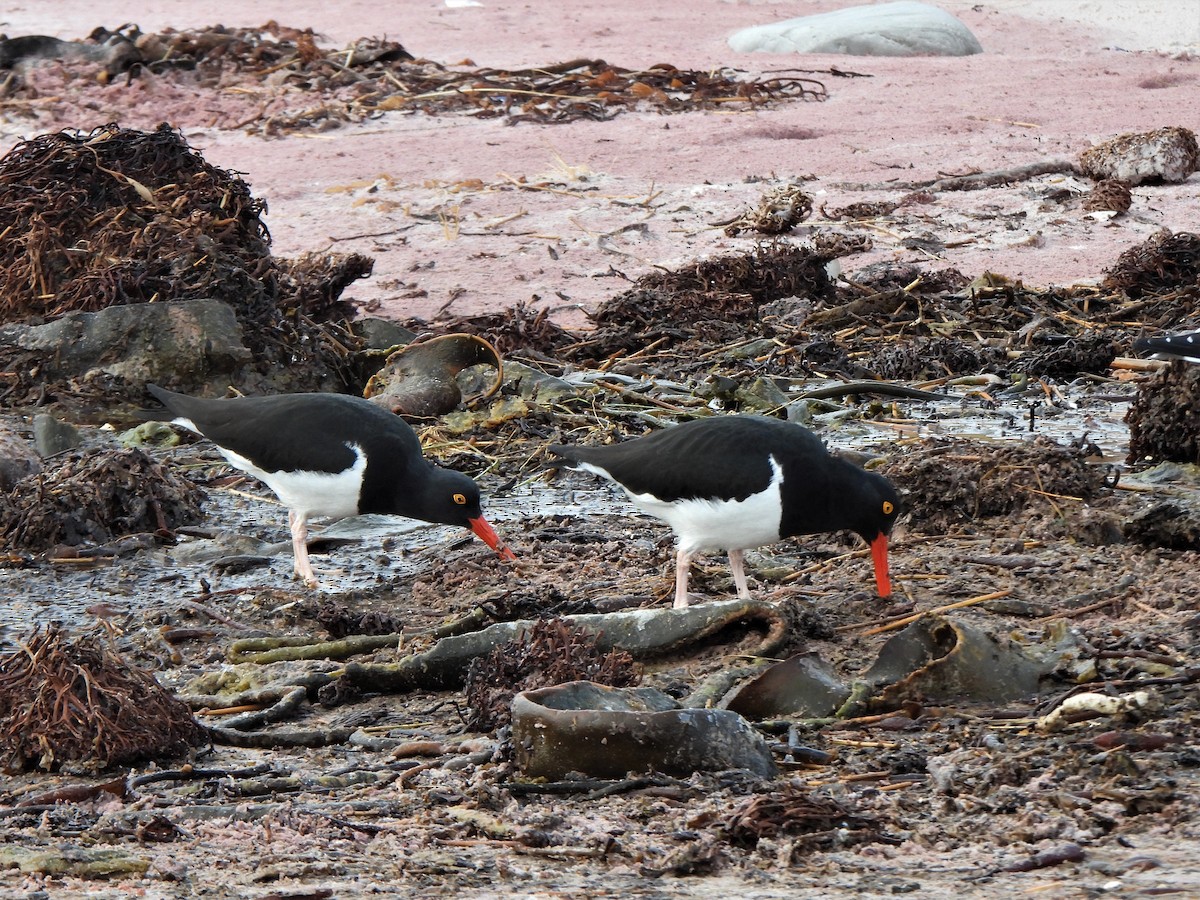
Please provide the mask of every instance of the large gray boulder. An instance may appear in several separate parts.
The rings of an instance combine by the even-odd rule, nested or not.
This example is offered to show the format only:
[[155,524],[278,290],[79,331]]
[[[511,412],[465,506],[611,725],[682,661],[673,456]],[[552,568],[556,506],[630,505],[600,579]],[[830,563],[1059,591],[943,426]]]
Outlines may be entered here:
[[9,359],[23,356],[36,360],[41,379],[48,382],[66,378],[88,380],[109,376],[135,384],[156,380],[198,385],[231,374],[253,358],[242,340],[242,332],[232,307],[216,299],[112,306],[96,312],[73,312],[41,325],[10,324],[0,328],[0,354]]
[[874,56],[962,56],[980,53],[984,50],[969,29],[953,16],[941,9],[924,3],[904,1],[855,7],[744,29],[731,36],[727,42],[735,52],[822,53]]

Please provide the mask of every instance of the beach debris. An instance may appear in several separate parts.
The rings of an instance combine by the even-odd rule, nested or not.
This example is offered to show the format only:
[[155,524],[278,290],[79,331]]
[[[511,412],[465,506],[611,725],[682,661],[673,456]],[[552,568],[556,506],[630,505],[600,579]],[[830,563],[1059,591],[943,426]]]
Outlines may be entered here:
[[1177,319],[1171,323],[1172,328],[1179,330],[1181,322],[1189,313],[1194,317],[1200,298],[1200,234],[1192,232],[1173,232],[1168,229],[1161,229],[1141,243],[1121,253],[1113,266],[1106,270],[1102,288],[1108,291],[1118,291],[1134,299],[1165,295],[1176,292],[1184,294],[1176,300],[1174,308]]
[[1065,699],[1051,711],[1037,720],[1036,726],[1039,731],[1048,732],[1063,730],[1074,722],[1099,717],[1114,717],[1124,721],[1138,721],[1162,707],[1162,698],[1152,691],[1140,690],[1124,694],[1113,695],[1090,691],[1071,695]]
[[[719,635],[736,624],[766,626],[767,633],[750,652],[759,655],[769,654],[788,639],[787,613],[772,604],[737,600],[679,609],[650,608],[630,611],[562,616],[566,625],[593,634],[598,650],[620,649],[636,659],[664,654]],[[440,689],[461,687],[471,660],[489,654],[496,646],[515,640],[534,626],[531,620],[518,620],[494,624],[478,631],[441,638],[429,649],[403,658],[395,663],[349,663],[342,675],[365,690],[397,692],[431,688]]]
[[188,707],[159,685],[152,675],[121,656],[105,633],[97,632],[73,636],[56,625],[35,631],[14,649],[0,657],[0,767],[11,774],[35,767],[47,771],[63,768],[96,771],[140,761],[178,756],[205,740],[205,730],[195,722]]
[[[381,369],[368,380],[363,396],[399,415],[425,417],[444,415],[464,405],[470,406],[495,394],[503,381],[503,364],[498,352],[486,339],[473,334],[457,333],[441,335],[409,344],[388,356]],[[473,396],[464,399],[458,377],[466,369],[478,366],[486,367],[494,373],[489,383]]]
[[969,698],[974,701],[1005,702],[1036,696],[1044,681],[1061,669],[1066,671],[1082,651],[1076,636],[1067,629],[1048,629],[1043,640],[1022,643],[961,620],[931,613],[913,622],[883,643],[870,667],[852,679],[842,678],[826,663],[811,653],[799,654],[772,665],[732,691],[718,704],[754,720],[794,717],[819,718],[856,715],[869,708],[892,710],[909,701],[922,702]]
[[901,493],[911,527],[932,533],[943,533],[955,525],[1028,508],[1053,508],[1056,503],[1087,503],[1107,493],[1111,483],[1105,470],[1086,461],[1090,451],[1084,446],[1067,446],[1039,437],[1027,442],[931,439],[905,453],[888,457],[876,470],[890,479]]
[[26,73],[34,66],[52,63],[64,64],[68,67],[95,68],[96,81],[107,84],[117,75],[126,72],[134,65],[142,61],[142,56],[132,42],[123,35],[104,33],[102,31],[85,41],[71,41],[45,35],[21,35],[11,38],[0,35],[0,69]]
[[813,198],[799,185],[784,185],[765,191],[755,209],[745,212],[724,226],[726,235],[735,236],[747,230],[769,235],[785,234],[810,217],[813,209]]
[[1067,628],[1049,628],[1041,641],[1019,642],[1004,634],[993,633],[960,619],[928,614],[892,636],[880,649],[875,662],[858,679],[873,688],[872,703],[886,709],[898,708],[904,701],[969,697],[975,700],[1002,703],[1036,696],[1043,682],[1060,669],[1066,670],[1084,649],[1077,636]]
[[1115,330],[1099,329],[1028,351],[1012,363],[1011,370],[1040,378],[1072,378],[1082,373],[1106,374],[1118,351],[1120,337]]
[[[346,346],[355,342],[340,324],[351,312],[338,296],[348,283],[370,272],[371,260],[356,254],[314,254],[284,262],[271,257],[264,205],[237,174],[210,165],[169,125],[146,132],[109,125],[88,131],[63,131],[22,141],[0,160],[0,227],[21,238],[0,245],[0,323],[14,323],[0,333],[0,369],[15,374],[6,401],[35,403],[39,397],[103,399],[110,408],[115,394],[138,399],[147,376],[185,387],[202,378],[205,366],[214,365],[222,390],[231,380],[299,389],[349,384]],[[206,351],[208,334],[195,334],[196,327],[211,327],[219,312],[158,311],[168,300],[218,303],[234,311],[234,322],[213,330],[222,338]],[[24,325],[14,324],[102,311],[106,316]],[[177,352],[157,357],[145,350],[163,340]],[[174,378],[156,370],[178,364]],[[60,360],[52,350],[71,350]]]
[[1148,546],[1161,547],[1177,550],[1200,550],[1200,504],[1189,496],[1176,499],[1159,500],[1148,507],[1132,512],[1123,524],[1122,531],[1126,538]]
[[784,297],[832,298],[835,292],[826,266],[833,257],[805,247],[779,242],[758,244],[750,253],[728,255],[702,260],[689,267],[670,272],[654,272],[639,279],[633,287],[604,302],[591,317],[597,328],[569,355],[576,360],[601,360],[612,354],[638,350],[652,344],[662,349],[690,340],[718,343],[739,340],[745,336],[745,324],[757,321],[759,305]]
[[1143,133],[1125,133],[1083,151],[1079,157],[1079,165],[1085,175],[1098,180],[1117,179],[1129,185],[1184,182],[1193,172],[1200,170],[1200,149],[1194,132],[1184,127],[1170,126]]
[[192,482],[138,449],[73,451],[48,462],[44,470],[21,479],[8,493],[0,493],[0,547],[42,552],[61,546],[105,545],[133,535],[153,535],[153,541],[171,540],[177,527],[199,523],[202,491]]
[[745,798],[721,822],[721,830],[737,845],[754,847],[764,840],[787,839],[790,845],[787,856],[789,863],[810,852],[875,842],[898,843],[897,839],[884,837],[881,823],[875,816],[853,811],[844,800],[833,799],[824,792],[807,790],[789,783],[780,790]]
[[14,867],[22,873],[36,873],[43,876],[89,880],[112,877],[121,878],[141,876],[150,868],[150,859],[120,849],[97,847],[63,846],[53,848],[13,846],[0,847],[0,867]]
[[474,731],[489,731],[509,723],[513,696],[521,692],[574,681],[583,681],[615,687],[631,687],[640,683],[641,672],[627,652],[614,648],[603,650],[598,646],[594,634],[570,626],[561,619],[539,620],[514,640],[495,646],[488,655],[474,658],[468,668],[464,691],[469,712],[467,727]]
[[[629,110],[650,109],[667,115],[701,110],[758,109],[789,101],[821,101],[827,97],[825,86],[809,72],[756,75],[726,67],[694,72],[664,62],[645,69],[627,69],[599,59],[574,59],[525,68],[478,67],[468,60],[453,66],[415,57],[398,42],[372,37],[359,38],[342,48],[321,47],[311,29],[294,29],[271,22],[261,27],[229,28],[223,26],[145,33],[132,24],[111,32],[100,27],[81,42],[21,35],[0,46],[0,65],[27,50],[24,58],[55,59],[69,64],[31,70],[27,64],[18,66],[19,75],[6,85],[8,96],[21,100],[37,98],[39,108],[69,80],[88,79],[110,85],[105,106],[120,108],[123,90],[138,79],[152,77],[157,85],[177,83],[191,92],[199,86],[231,97],[248,94],[244,105],[217,112],[229,119],[213,121],[213,110],[204,109],[205,125],[232,129],[253,126],[268,134],[330,128],[390,112],[431,116],[464,115],[522,123],[553,124],[581,120],[606,120]],[[171,119],[186,128],[187,109]],[[128,90],[131,106],[143,94]],[[271,103],[262,103],[262,91],[271,91]],[[128,72],[124,84],[113,75]]]
[[687,776],[694,772],[745,769],[762,778],[773,778],[778,771],[766,741],[740,715],[725,709],[682,709],[671,697],[654,688],[612,688],[584,680],[519,693],[512,700],[512,738],[516,763],[526,778],[559,779],[574,771],[590,777],[622,777],[631,772],[656,771]]
[[1200,464],[1200,366],[1184,362],[1173,362],[1142,382],[1124,417],[1129,427],[1129,444],[1128,463],[1139,467],[1165,461]]
[[1094,185],[1091,191],[1084,199],[1082,205],[1084,210],[1091,211],[1107,211],[1115,213],[1123,213],[1128,211],[1133,203],[1129,183],[1116,178],[1107,178],[1099,181]]
[[819,211],[822,217],[829,220],[865,220],[879,218],[892,214],[900,207],[901,202],[882,200],[878,201],[852,203],[842,207],[829,208],[824,203],[820,206]]
[[719,702],[719,706],[734,711],[754,721],[784,716],[809,717],[829,716],[849,697],[851,689],[826,661],[813,652],[804,652],[774,664],[752,679],[740,685]]

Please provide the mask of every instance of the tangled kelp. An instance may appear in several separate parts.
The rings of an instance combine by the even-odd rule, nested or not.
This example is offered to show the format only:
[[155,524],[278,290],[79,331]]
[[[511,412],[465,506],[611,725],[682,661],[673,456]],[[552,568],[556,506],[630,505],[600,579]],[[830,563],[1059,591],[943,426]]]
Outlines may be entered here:
[[522,691],[579,680],[617,687],[633,686],[640,682],[641,674],[629,653],[617,648],[604,650],[599,647],[595,636],[560,619],[539,620],[517,639],[497,646],[488,655],[472,660],[466,676],[465,699],[471,713],[468,726],[476,730],[489,730],[509,722],[512,697]]
[[1163,229],[1142,243],[1122,253],[1113,266],[1107,271],[1103,286],[1106,290],[1119,291],[1134,299],[1158,296],[1178,291],[1186,291],[1191,295],[1193,308],[1200,293],[1200,234]]
[[[783,70],[759,78],[731,68],[694,72],[663,63],[643,70],[626,69],[599,59],[578,59],[521,69],[445,65],[416,57],[396,41],[362,37],[343,48],[321,48],[311,29],[294,29],[271,22],[260,28],[208,28],[145,34],[132,24],[114,32],[99,27],[85,40],[37,48],[36,59],[57,58],[75,70],[91,68],[115,92],[123,89],[119,74],[132,81],[145,69],[160,80],[198,81],[202,87],[225,90],[270,85],[285,105],[267,112],[264,106],[238,123],[243,127],[254,121],[270,132],[326,126],[390,112],[501,118],[510,123],[556,124],[584,119],[605,120],[632,109],[652,109],[665,114],[730,108],[758,108],[789,100],[820,101],[827,97],[825,84],[808,76],[808,70]],[[21,62],[17,37],[0,48],[0,58],[15,68]],[[37,90],[18,80],[7,89],[18,99],[37,94]]]
[[6,548],[40,551],[60,545],[104,544],[132,534],[151,534],[168,539],[179,526],[200,522],[200,488],[139,449],[94,452],[76,451],[55,460],[53,466],[20,480],[8,494],[0,493],[0,544]]
[[[189,146],[179,132],[164,124],[151,133],[111,125],[88,132],[45,134],[19,144],[0,161],[0,229],[14,237],[0,246],[0,323],[127,305],[213,298],[229,305],[235,312],[258,373],[284,370],[299,388],[346,382],[346,343],[354,344],[340,324],[351,312],[339,298],[347,284],[370,273],[372,261],[360,255],[314,254],[293,260],[277,260],[270,255],[270,236],[261,218],[267,207],[238,175],[211,165]],[[10,348],[0,361],[8,376],[18,379],[5,398],[13,404],[47,388],[37,376],[35,361]],[[49,386],[66,395],[86,391],[81,384]]]
[[835,295],[826,265],[839,254],[780,242],[757,245],[751,252],[712,258],[675,271],[655,272],[643,277],[630,289],[605,302],[591,317],[597,329],[572,357],[580,361],[603,359],[611,354],[653,346],[668,347],[690,340],[714,343],[740,340],[745,336],[746,324],[756,322],[761,304],[786,297],[799,296],[821,301]]
[[985,517],[1003,515],[1031,507],[1050,507],[1056,502],[1089,502],[1102,494],[1110,483],[1107,471],[1088,462],[1089,446],[1064,446],[1039,437],[1031,442],[997,443],[958,439],[931,441],[883,464],[878,470],[892,480],[903,496],[907,519],[926,533],[943,534],[955,526]]
[[50,770],[67,765],[96,771],[141,760],[176,756],[205,740],[205,729],[195,722],[188,707],[159,685],[151,674],[122,658],[103,634],[91,634],[73,638],[60,628],[53,626],[35,632],[15,650],[0,657],[0,765],[10,773],[33,767]]
[[1200,366],[1176,361],[1144,383],[1124,417],[1130,431],[1128,462],[1140,465],[1169,461],[1200,464]]

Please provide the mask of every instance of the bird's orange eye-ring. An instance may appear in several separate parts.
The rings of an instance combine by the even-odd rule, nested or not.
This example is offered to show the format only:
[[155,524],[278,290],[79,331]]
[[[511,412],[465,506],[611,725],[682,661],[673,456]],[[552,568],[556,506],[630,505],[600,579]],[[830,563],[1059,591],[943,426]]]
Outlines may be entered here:
[[894,504],[890,501],[884,501],[882,505],[882,510],[885,515],[889,515],[894,511]]
[[466,505],[467,499],[465,495],[461,493],[455,493],[452,498],[454,502],[458,505]]

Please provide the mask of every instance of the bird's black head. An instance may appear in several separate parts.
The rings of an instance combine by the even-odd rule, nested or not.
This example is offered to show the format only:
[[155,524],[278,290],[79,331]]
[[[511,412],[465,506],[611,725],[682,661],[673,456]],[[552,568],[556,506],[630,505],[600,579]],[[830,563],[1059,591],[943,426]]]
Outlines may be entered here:
[[422,512],[420,518],[439,524],[468,527],[470,521],[482,515],[480,490],[470,477],[459,472],[438,467],[433,469],[431,475],[424,481],[421,499]]
[[431,522],[468,528],[504,559],[515,559],[515,555],[503,542],[482,514],[480,489],[471,478],[457,471],[433,467],[424,484],[421,499],[422,512],[419,517]]
[[898,493],[888,479],[876,472],[862,471],[851,511],[854,521],[850,528],[870,542],[881,534],[885,536],[889,535],[896,520],[902,511],[902,506]]
[[901,510],[900,499],[893,485],[883,476],[875,472],[861,471],[855,483],[855,490],[849,511],[855,523],[850,526],[867,541],[871,548],[878,594],[886,599],[891,593],[888,552],[888,537]]

